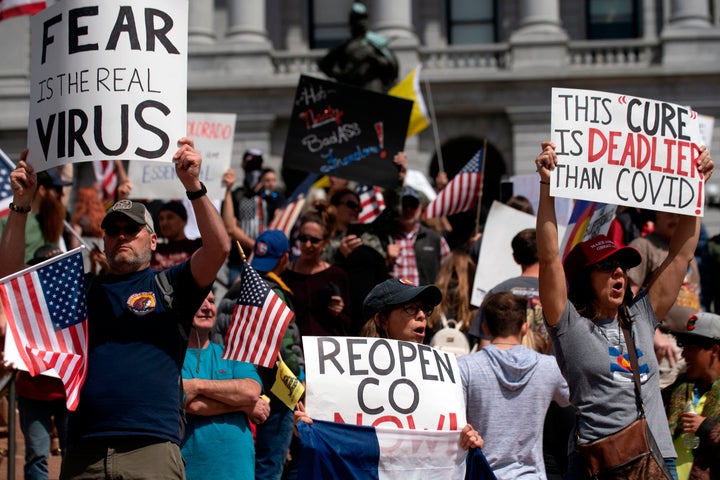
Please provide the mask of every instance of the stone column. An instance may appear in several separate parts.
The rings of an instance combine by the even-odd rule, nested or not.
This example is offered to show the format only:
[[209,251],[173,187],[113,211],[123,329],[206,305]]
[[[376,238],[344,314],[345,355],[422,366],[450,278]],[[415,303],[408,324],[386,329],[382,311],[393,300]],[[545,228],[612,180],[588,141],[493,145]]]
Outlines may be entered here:
[[661,35],[661,40],[663,47],[663,65],[695,67],[704,64],[717,64],[720,60],[720,30],[712,21],[710,15],[709,2],[705,0],[670,0],[669,23],[665,25]]
[[520,0],[519,5],[520,18],[518,28],[510,37],[513,60],[513,69],[566,66],[567,62],[567,34],[561,26],[559,0]]
[[420,62],[418,52],[419,42],[412,23],[412,0],[372,0],[368,5],[371,29],[387,38],[391,49],[396,55],[400,68],[398,82]]
[[230,0],[229,5],[227,40],[233,43],[253,44],[260,45],[269,46],[269,41],[266,26],[266,15],[265,0]]
[[213,0],[191,0],[189,4],[188,35],[188,40],[189,44],[214,44],[215,38],[213,21],[214,11],[214,4]]

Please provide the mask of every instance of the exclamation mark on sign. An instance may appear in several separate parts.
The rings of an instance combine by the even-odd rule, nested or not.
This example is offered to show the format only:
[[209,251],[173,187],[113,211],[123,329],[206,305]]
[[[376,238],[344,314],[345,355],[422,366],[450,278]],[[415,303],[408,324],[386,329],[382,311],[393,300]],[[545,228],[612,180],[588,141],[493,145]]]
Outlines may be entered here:
[[381,158],[385,158],[387,154],[384,148],[384,129],[383,122],[375,122],[374,126],[378,139],[379,145],[380,151],[381,149],[380,156]]
[[698,194],[697,206],[695,214],[700,216],[702,204],[703,198],[703,181],[702,179],[699,183]]

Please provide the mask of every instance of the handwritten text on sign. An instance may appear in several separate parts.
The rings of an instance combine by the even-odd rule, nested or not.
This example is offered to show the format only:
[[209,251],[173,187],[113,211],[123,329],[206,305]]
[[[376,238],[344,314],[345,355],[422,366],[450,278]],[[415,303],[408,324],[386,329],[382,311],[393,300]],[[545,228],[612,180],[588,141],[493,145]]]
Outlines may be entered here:
[[63,0],[31,18],[31,84],[28,141],[31,165],[42,170],[57,165],[90,160],[115,159],[171,160],[177,141],[185,132],[187,69],[187,33],[188,1],[156,0],[150,8],[144,0],[129,0],[122,3],[85,0]]
[[660,101],[596,91],[554,88],[552,92],[552,139],[555,143],[559,163],[551,178],[551,191],[553,195],[699,216],[703,214],[703,180],[695,165],[701,141],[697,114],[689,108]]
[[408,429],[457,430],[465,425],[465,406],[461,382],[455,356],[422,344],[377,338],[335,337],[307,337],[303,338],[307,374],[306,402],[308,415],[317,419],[362,425],[395,427]]

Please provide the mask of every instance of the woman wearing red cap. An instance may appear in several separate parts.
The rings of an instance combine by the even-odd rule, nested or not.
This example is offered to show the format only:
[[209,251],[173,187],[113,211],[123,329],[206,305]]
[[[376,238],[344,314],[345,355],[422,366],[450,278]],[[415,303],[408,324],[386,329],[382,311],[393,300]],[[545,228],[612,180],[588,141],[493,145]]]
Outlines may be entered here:
[[[668,255],[654,280],[634,298],[628,284],[627,269],[640,263],[641,256],[634,248],[617,246],[606,236],[595,237],[575,246],[563,262],[560,258],[554,200],[550,195],[550,173],[558,163],[553,142],[542,142],[542,151],[535,161],[540,178],[540,195],[537,222],[540,294],[545,320],[549,326],[559,365],[569,384],[571,403],[577,408],[576,439],[580,445],[612,434],[633,422],[638,417],[634,381],[620,322],[628,322],[638,355],[642,398],[648,423],[671,474],[675,475],[675,454],[660,395],[658,363],[653,352],[653,332],[675,300],[698,240],[700,221],[699,217],[682,216],[670,246]],[[567,479],[590,478],[580,457],[573,452],[569,459]],[[713,170],[713,162],[704,146],[696,161],[697,169],[707,181]]]

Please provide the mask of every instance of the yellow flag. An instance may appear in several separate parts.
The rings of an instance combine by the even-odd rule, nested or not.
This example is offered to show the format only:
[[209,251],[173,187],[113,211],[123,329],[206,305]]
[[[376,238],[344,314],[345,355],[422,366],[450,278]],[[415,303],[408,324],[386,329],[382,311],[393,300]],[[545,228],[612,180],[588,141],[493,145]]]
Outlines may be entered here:
[[430,124],[430,120],[419,83],[421,66],[419,65],[414,69],[400,82],[393,87],[387,94],[413,101],[413,105],[407,132],[407,138],[412,136],[427,128]]
[[285,364],[280,356],[278,355],[276,379],[270,391],[291,410],[293,410],[304,393],[304,386],[297,378],[289,367]]

